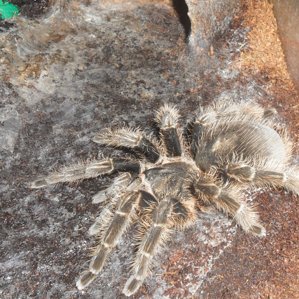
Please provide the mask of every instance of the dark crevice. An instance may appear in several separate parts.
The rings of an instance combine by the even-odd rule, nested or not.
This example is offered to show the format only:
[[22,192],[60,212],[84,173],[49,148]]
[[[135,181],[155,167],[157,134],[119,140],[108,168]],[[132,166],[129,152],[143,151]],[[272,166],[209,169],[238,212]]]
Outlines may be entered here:
[[9,2],[19,7],[21,15],[26,17],[32,19],[38,18],[44,15],[48,10],[51,5],[51,4],[50,0],[33,0],[29,1],[25,0],[9,0]]
[[5,20],[0,20],[0,32],[6,31],[8,29],[15,26],[14,24],[9,22]]
[[186,41],[189,36],[191,31],[191,23],[190,19],[188,15],[188,7],[185,1],[186,0],[172,0],[173,6],[175,10],[184,29],[186,39]]

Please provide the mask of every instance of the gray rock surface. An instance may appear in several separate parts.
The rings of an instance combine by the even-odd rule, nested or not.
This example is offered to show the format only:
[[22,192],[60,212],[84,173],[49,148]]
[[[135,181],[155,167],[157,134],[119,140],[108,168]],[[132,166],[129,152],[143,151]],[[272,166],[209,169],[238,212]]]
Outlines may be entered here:
[[190,17],[191,27],[191,33],[189,39],[189,46],[193,52],[197,52],[202,56],[208,52],[213,43],[213,41],[218,35],[218,37],[225,33],[225,32],[234,18],[240,10],[241,2],[237,0],[226,0],[222,1],[212,0],[208,1],[186,0],[186,3],[188,7],[188,16]]
[[[76,289],[75,282],[79,274],[88,264],[88,250],[94,242],[87,234],[88,229],[102,208],[91,204],[91,196],[109,184],[111,177],[93,179],[70,185],[60,185],[38,190],[30,190],[27,183],[62,166],[97,157],[100,154],[111,154],[111,150],[91,143],[93,135],[105,127],[125,125],[146,127],[151,125],[155,109],[165,102],[175,103],[182,112],[183,125],[202,104],[208,104],[215,99],[257,100],[268,98],[263,88],[263,82],[258,82],[253,78],[243,79],[238,71],[230,69],[230,64],[246,33],[243,29],[228,30],[226,38],[230,41],[229,47],[221,38],[214,44],[215,54],[209,58],[205,66],[198,65],[199,58],[189,56],[183,28],[172,6],[162,1],[147,2],[143,1],[104,1],[100,4],[96,1],[72,1],[66,8],[56,6],[51,13],[44,18],[34,21],[19,19],[18,26],[0,34],[1,48],[0,119],[1,199],[0,298],[82,298],[86,299],[103,298],[124,298],[120,291],[129,275],[129,265],[132,258],[131,233],[120,243],[97,280],[91,287],[81,292]],[[208,277],[215,264],[221,260],[226,250],[234,244],[236,235],[241,234],[228,218],[220,215],[201,215],[195,226],[177,234],[166,249],[158,256],[153,269],[153,274],[134,298],[210,298],[211,287],[200,288],[214,280]],[[249,236],[249,245],[260,241]],[[120,155],[122,151],[115,151],[113,155]]]

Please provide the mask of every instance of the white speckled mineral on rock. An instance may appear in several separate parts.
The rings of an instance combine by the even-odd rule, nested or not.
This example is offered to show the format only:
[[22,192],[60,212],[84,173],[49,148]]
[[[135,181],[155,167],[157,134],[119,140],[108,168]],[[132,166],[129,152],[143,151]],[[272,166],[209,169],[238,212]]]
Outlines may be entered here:
[[[266,176],[277,184],[284,182],[292,190],[291,176],[269,172],[280,165],[298,165],[298,117],[296,109],[299,99],[277,70],[278,63],[283,62],[275,29],[269,29],[275,22],[269,17],[269,1],[243,0],[239,11],[237,1],[186,1],[193,24],[194,45],[207,45],[208,56],[191,49],[179,13],[187,18],[186,10],[179,12],[174,8],[174,0],[37,0],[22,1],[21,14],[9,23],[0,20],[0,155],[0,239],[0,298],[123,299],[122,291],[125,285],[128,294],[141,286],[132,298],[237,298],[244,299],[261,297],[275,299],[297,298],[298,282],[298,197],[283,189],[264,188],[261,182],[243,192],[227,182],[238,181],[237,185]],[[248,114],[244,108],[254,107],[254,112],[283,125],[290,133],[289,139],[279,125],[274,128],[264,120],[250,125],[265,140],[266,132],[272,132],[272,139],[265,141],[261,155],[265,157],[265,147],[272,159],[261,159],[259,165],[246,164],[251,155],[241,164],[231,155],[232,160],[225,160],[220,163],[233,162],[215,173],[214,168],[197,154],[197,166],[187,150],[196,151],[198,145],[190,139],[192,127],[186,125],[197,120],[195,136],[200,137],[200,124],[218,122],[212,103],[237,103],[231,106],[233,115]],[[134,183],[128,195],[124,192],[135,175],[117,176],[126,167],[144,173],[139,178],[162,198],[164,185],[174,192],[180,184],[189,184],[183,180],[191,170],[202,168],[196,178],[200,187],[193,191],[201,195],[208,194],[197,208],[203,211],[189,214],[190,225],[183,230],[184,223],[163,218],[183,210],[181,203],[194,212],[194,199],[190,200],[187,192],[177,195],[182,201],[173,200],[160,203],[147,194],[149,221],[141,222],[142,216],[137,217],[141,226],[151,223],[144,242],[136,249],[135,244],[145,232],[130,223],[136,223],[136,212],[140,212],[140,197],[134,194]],[[228,139],[217,130],[218,141],[210,145],[209,152],[227,151],[233,134]],[[288,139],[293,140],[294,156],[291,162],[278,158],[285,155],[285,145]],[[241,196],[236,199],[247,203],[239,206],[220,193],[223,188]],[[157,110],[166,104],[179,112],[155,117]],[[268,233],[264,239],[245,233],[236,224],[263,236],[264,230],[256,222],[261,221]],[[236,212],[235,221],[217,210],[226,202],[230,211]],[[127,151],[115,147],[117,140],[114,136],[135,148]],[[94,135],[106,137],[114,147],[93,142]],[[81,177],[85,179],[69,183],[54,183],[60,180],[68,181]],[[44,188],[30,189],[27,183],[40,177],[32,186]],[[266,173],[255,170],[267,165]],[[175,231],[167,226],[180,223]],[[90,247],[95,254],[101,258],[90,257]],[[98,240],[94,237],[104,232],[105,236]],[[164,126],[159,131],[156,121]],[[265,57],[271,53],[272,63]],[[163,142],[159,142],[159,134],[163,134]],[[112,174],[96,176],[104,171]],[[124,160],[134,160],[128,166]],[[202,170],[211,168],[208,175]],[[126,128],[139,128],[129,132]],[[242,130],[238,128],[238,136],[242,135]],[[241,110],[240,103],[246,103]],[[88,287],[83,287],[94,279]]]

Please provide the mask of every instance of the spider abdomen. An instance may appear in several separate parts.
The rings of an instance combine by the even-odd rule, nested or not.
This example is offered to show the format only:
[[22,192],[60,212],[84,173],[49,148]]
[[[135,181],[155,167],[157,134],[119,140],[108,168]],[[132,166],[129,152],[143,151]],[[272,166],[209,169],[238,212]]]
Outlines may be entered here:
[[288,142],[281,137],[274,128],[262,123],[246,122],[238,122],[230,124],[225,123],[217,126],[206,133],[199,142],[195,157],[195,160],[198,167],[204,171],[208,171],[213,166],[224,168],[227,163],[238,161],[246,161],[253,164],[258,164],[262,161],[263,167],[273,167],[273,165],[283,164],[287,161],[290,150]]

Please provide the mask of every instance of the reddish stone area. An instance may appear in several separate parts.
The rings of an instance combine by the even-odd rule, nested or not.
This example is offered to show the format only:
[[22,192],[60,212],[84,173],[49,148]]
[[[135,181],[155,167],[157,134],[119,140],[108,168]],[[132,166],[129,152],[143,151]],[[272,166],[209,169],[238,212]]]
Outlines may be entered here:
[[299,298],[299,244],[298,240],[299,232],[298,207],[298,199],[288,194],[270,192],[259,195],[259,210],[267,231],[267,238],[260,239],[256,239],[239,231],[235,237],[231,246],[226,249],[222,256],[218,259],[213,268],[208,275],[199,294],[199,298],[225,298],[229,299],[236,298],[275,298],[279,299],[288,298]]

